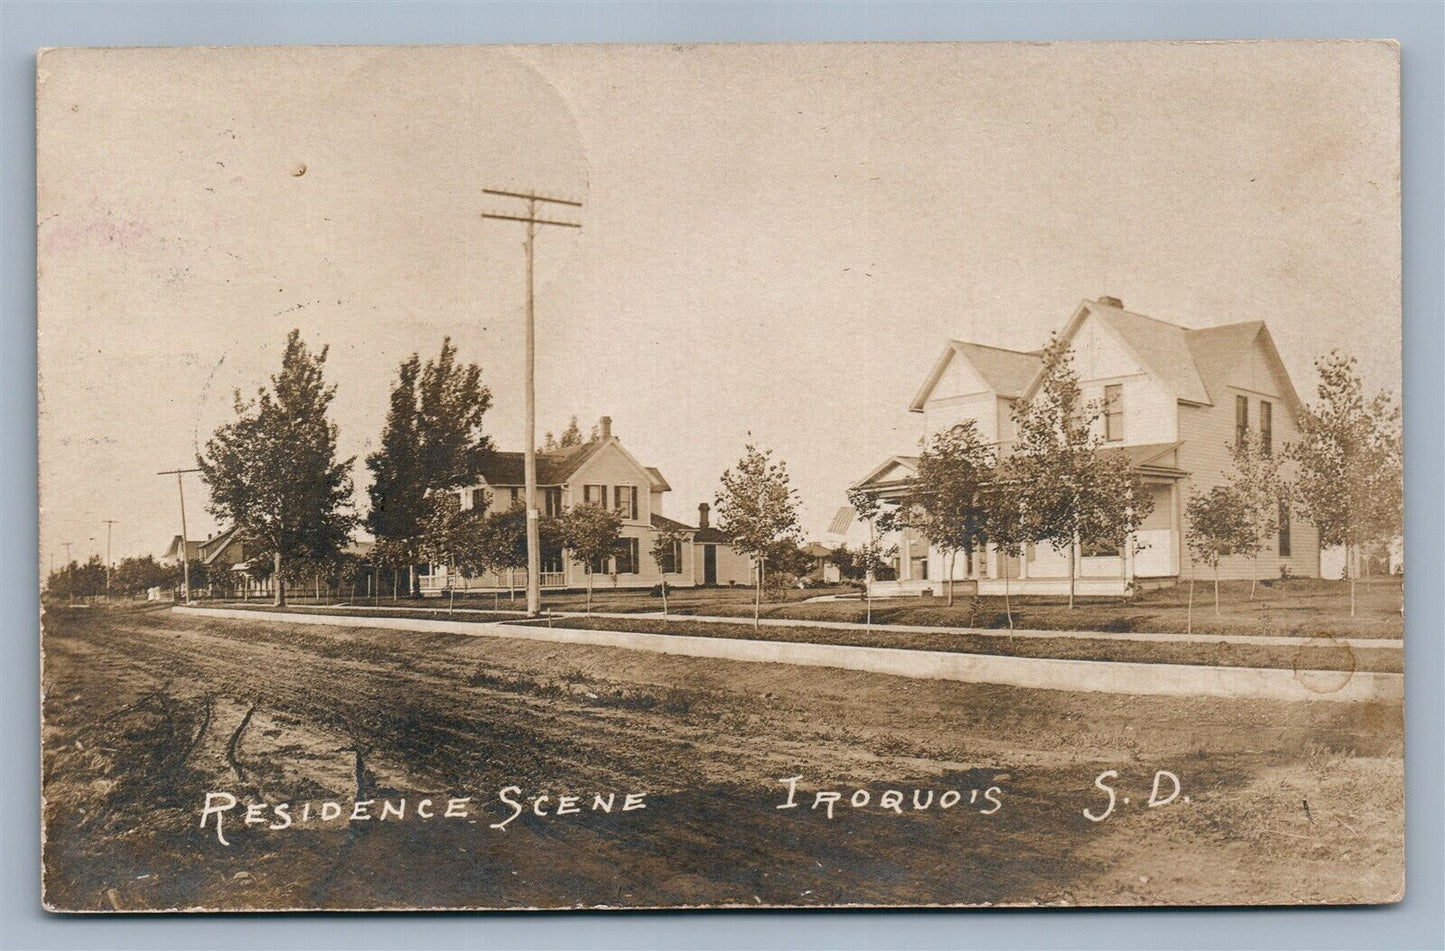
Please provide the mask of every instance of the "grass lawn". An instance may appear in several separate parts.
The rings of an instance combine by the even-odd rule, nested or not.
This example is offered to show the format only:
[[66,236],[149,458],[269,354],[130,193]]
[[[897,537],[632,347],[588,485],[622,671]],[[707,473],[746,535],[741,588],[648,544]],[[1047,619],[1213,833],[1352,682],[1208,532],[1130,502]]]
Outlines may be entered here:
[[[1260,582],[1251,600],[1249,582],[1221,582],[1219,615],[1214,615],[1213,584],[1196,582],[1191,612],[1188,585],[1142,593],[1132,598],[1080,598],[1072,611],[1063,597],[1012,597],[1014,624],[1020,629],[1113,632],[1244,634],[1310,637],[1320,635],[1398,639],[1403,636],[1402,587],[1398,577],[1362,580],[1357,587],[1357,614],[1350,617],[1348,582],[1311,579]],[[874,600],[872,607],[873,622],[908,625],[1008,629],[1003,598],[991,596],[974,598],[960,595],[950,607],[943,596]],[[863,623],[866,609],[862,600],[809,601],[822,595],[856,596],[854,588],[838,587],[768,593],[762,607],[762,617]],[[671,589],[668,602],[671,613],[752,617],[754,592],[748,588]],[[661,599],[647,591],[594,590],[593,610],[611,612],[660,612]],[[552,610],[582,611],[586,607],[585,593],[544,593],[543,606]],[[491,608],[491,596],[458,598],[457,606]]]
[[[582,616],[556,621],[557,625],[576,629],[892,648],[1006,656],[1127,662],[1315,670],[1371,671],[1397,673],[1402,672],[1402,652],[1397,649],[1353,650],[1338,642],[1302,638],[1298,647],[1226,643],[1155,643],[1067,637],[1018,638],[950,632],[892,631],[767,625],[755,629],[751,623],[696,622],[684,616],[668,619]],[[521,625],[546,625],[543,620],[509,622]]]

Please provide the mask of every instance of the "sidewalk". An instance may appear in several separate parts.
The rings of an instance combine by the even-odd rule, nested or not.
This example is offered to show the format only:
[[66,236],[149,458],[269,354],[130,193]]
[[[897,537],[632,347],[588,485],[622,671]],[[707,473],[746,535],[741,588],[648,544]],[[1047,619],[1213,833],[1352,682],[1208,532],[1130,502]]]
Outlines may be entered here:
[[995,684],[1026,688],[1135,695],[1194,696],[1297,701],[1399,702],[1403,695],[1403,674],[1213,666],[1020,657],[911,649],[590,630],[509,623],[423,618],[339,615],[322,608],[313,613],[177,606],[171,609],[176,614],[241,620],[418,631],[548,641],[727,660],[828,667],[923,679]]

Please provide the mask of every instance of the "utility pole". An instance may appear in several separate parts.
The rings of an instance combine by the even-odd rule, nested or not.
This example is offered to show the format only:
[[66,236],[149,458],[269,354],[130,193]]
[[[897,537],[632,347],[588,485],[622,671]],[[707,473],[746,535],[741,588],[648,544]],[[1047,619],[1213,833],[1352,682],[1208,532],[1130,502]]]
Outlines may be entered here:
[[526,265],[525,350],[525,398],[526,438],[524,457],[524,476],[526,505],[527,579],[527,616],[534,617],[540,614],[540,539],[536,476],[534,268],[534,245],[537,225],[581,228],[581,223],[537,218],[538,202],[544,202],[580,208],[581,202],[549,197],[538,194],[490,189],[482,189],[487,194],[522,199],[527,201],[527,214],[523,216],[492,213],[482,213],[484,218],[526,223],[527,227],[524,245]]
[[102,522],[107,525],[106,548],[106,577],[105,590],[107,601],[110,601],[111,591],[111,576],[112,572],[111,551],[111,546],[112,528],[117,520],[107,519]]
[[191,590],[189,578],[189,553],[184,502],[183,475],[189,473],[200,472],[199,468],[182,469],[161,471],[157,475],[176,475],[180,502],[181,522],[181,538],[180,557],[183,569],[183,600],[188,605],[191,600]]

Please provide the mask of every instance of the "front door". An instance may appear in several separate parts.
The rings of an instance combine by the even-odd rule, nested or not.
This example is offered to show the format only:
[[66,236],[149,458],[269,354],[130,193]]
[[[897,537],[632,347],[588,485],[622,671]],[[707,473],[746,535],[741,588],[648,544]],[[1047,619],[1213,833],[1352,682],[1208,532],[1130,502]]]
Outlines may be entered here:
[[717,585],[717,560],[716,545],[704,545],[704,583],[707,585]]

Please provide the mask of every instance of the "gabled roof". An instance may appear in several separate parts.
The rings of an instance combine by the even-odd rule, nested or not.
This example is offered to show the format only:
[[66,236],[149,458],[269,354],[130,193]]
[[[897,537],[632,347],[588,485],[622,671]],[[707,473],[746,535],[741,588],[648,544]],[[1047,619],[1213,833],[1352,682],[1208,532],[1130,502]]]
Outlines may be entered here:
[[[601,441],[591,441],[580,446],[536,453],[537,481],[539,486],[560,486],[606,443]],[[524,452],[494,451],[488,455],[482,466],[481,475],[490,486],[521,486],[525,485],[524,468]]]
[[[175,535],[166,551],[162,557],[168,559],[174,558],[178,559],[182,540],[180,535]],[[199,559],[203,542],[199,540],[187,539],[188,560],[194,561]]]
[[1015,398],[1023,394],[1041,367],[1039,351],[1023,352],[952,339],[945,347],[926,380],[908,406],[911,411],[920,413],[952,360],[956,358],[964,359],[992,391],[997,396]]
[[205,563],[209,565],[234,542],[241,541],[237,536],[237,528],[233,527],[208,540],[201,547],[201,552]]
[[1302,408],[1302,404],[1265,323],[1261,321],[1249,321],[1189,331],[1186,339],[1204,380],[1223,380],[1228,378],[1230,369],[1237,364],[1240,354],[1258,344],[1262,346],[1267,360],[1282,384],[1281,395],[1291,404],[1291,408],[1297,415]]
[[[1224,381],[1242,354],[1258,341],[1264,345],[1266,358],[1282,381],[1284,396],[1297,412],[1301,404],[1265,324],[1261,321],[1241,322],[1200,329],[1189,328],[1125,310],[1111,302],[1084,300],[1060,335],[1063,340],[1071,339],[1091,313],[1116,334],[1126,349],[1179,400],[1204,405],[1214,405],[1214,397],[1204,380]],[[1023,395],[1031,396],[1043,375],[1040,370]]]
[[[594,456],[607,446],[614,446],[646,473],[652,489],[670,491],[670,486],[657,468],[642,466],[621,444],[615,436],[608,439],[593,440],[576,447],[536,453],[537,485],[544,487],[564,485]],[[480,474],[490,487],[519,487],[525,484],[525,453],[495,451],[489,454],[482,467]]]
[[1092,314],[1113,331],[1125,347],[1145,369],[1157,378],[1180,400],[1207,405],[1212,403],[1209,392],[1202,379],[1188,340],[1191,329],[1126,310],[1109,302],[1084,300],[1061,335],[1064,340],[1072,338],[1088,315]]
[[919,462],[919,457],[896,455],[890,457],[872,470],[864,477],[853,484],[852,488],[858,488],[869,485],[886,485],[905,480],[891,480],[886,483],[875,483],[876,479],[890,468],[896,466],[916,472]]

